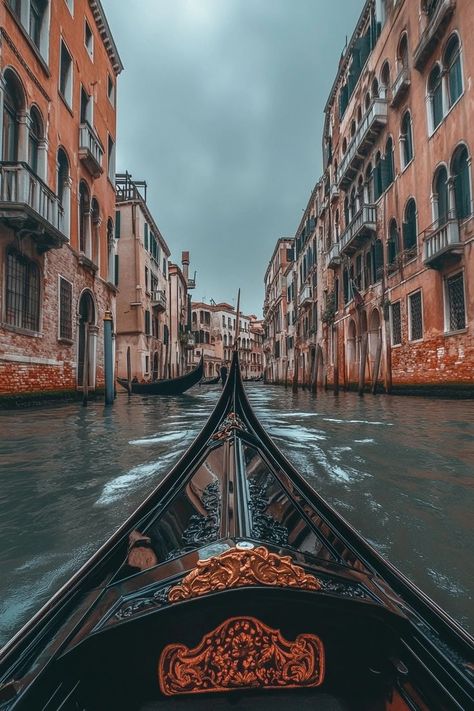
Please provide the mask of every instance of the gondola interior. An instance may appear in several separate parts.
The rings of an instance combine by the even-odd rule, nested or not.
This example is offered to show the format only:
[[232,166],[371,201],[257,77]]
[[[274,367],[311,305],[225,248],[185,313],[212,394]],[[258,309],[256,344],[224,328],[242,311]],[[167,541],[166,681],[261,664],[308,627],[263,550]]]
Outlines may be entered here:
[[226,387],[211,417],[196,440],[159,487],[73,580],[3,651],[0,708],[90,711],[119,708],[136,711],[195,709],[288,709],[392,711],[469,708],[472,689],[469,636],[370,548],[297,474],[260,426],[246,398],[235,353]]

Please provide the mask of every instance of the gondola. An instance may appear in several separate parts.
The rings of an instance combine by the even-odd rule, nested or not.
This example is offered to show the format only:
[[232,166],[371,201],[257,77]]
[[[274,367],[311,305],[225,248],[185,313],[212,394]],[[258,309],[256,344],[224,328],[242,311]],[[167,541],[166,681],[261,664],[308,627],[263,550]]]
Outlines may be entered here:
[[262,428],[250,406],[242,384],[237,353],[234,353],[226,385],[212,415],[189,449],[152,494],[97,553],[73,577],[4,648],[0,657],[0,708],[54,711],[125,709],[131,711],[228,709],[265,711],[292,710],[429,711],[474,708],[473,677],[473,639],[459,625],[371,547],[295,470]]
[[[147,383],[137,383],[131,382],[131,390],[133,394],[166,395],[175,395],[183,393],[199,382],[202,378],[204,370],[203,356],[200,361],[196,368],[182,376],[164,380]],[[118,383],[128,391],[128,380],[125,378],[117,378]]]
[[201,385],[210,385],[217,384],[220,380],[220,375],[219,375],[215,377],[213,377],[203,378],[201,381]]

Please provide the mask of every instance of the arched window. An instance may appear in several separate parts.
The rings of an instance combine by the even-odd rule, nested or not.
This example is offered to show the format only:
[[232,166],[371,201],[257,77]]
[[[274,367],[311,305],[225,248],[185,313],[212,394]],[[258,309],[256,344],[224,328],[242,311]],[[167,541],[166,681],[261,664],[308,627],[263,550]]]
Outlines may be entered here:
[[347,140],[344,136],[342,143],[342,153],[345,154],[347,150]]
[[6,323],[16,327],[32,331],[39,332],[40,296],[40,276],[37,264],[20,254],[16,250],[8,249],[6,257],[6,289],[5,298],[6,306],[5,317]]
[[433,132],[441,122],[444,114],[443,103],[442,74],[440,66],[437,64],[432,70],[429,77],[428,84],[429,105],[431,126]]
[[384,264],[383,245],[381,239],[376,239],[373,249],[374,259],[374,267],[375,281],[379,281],[383,275]]
[[367,112],[370,107],[371,99],[370,92],[367,92],[365,98],[365,109]]
[[454,192],[456,211],[456,215],[458,219],[463,219],[471,215],[472,211],[472,202],[470,178],[469,159],[468,151],[466,146],[460,146],[456,151],[453,157],[452,164],[452,173],[454,180]]
[[361,176],[360,176],[358,181],[357,188],[357,208],[358,210],[362,208],[365,202],[364,189],[363,177]]
[[354,186],[351,191],[350,198],[350,215],[351,221],[355,216],[357,211],[356,208],[356,190]]
[[84,181],[81,181],[79,188],[79,251],[88,256],[90,256],[90,199],[88,187]]
[[3,148],[2,161],[17,162],[19,158],[19,114],[25,107],[24,91],[17,77],[11,70],[7,69],[4,75],[5,88],[4,91],[3,114]]
[[339,240],[339,210],[336,210],[335,214],[334,227],[334,231],[335,241],[338,242]]
[[394,166],[393,145],[393,141],[390,136],[387,140],[385,148],[385,156],[383,164],[383,189],[385,190],[393,183],[394,179]]
[[379,87],[377,78],[374,78],[371,87],[371,91],[373,98],[378,98],[379,94]]
[[391,87],[390,69],[390,65],[388,61],[385,61],[382,68],[380,78],[381,88],[382,86],[386,97]]
[[449,108],[453,105],[462,93],[463,87],[459,39],[457,35],[453,35],[449,40],[447,44],[444,56],[444,66],[447,73],[448,85],[448,96]]
[[344,200],[344,213],[345,227],[347,228],[350,222],[349,200],[349,199],[350,198],[346,195],[345,199]]
[[43,137],[43,123],[38,110],[33,106],[30,113],[29,135],[28,136],[29,140],[28,161],[33,173],[38,174],[38,163],[40,142]]
[[70,222],[70,188],[69,165],[68,157],[63,149],[59,147],[57,155],[57,183],[56,190],[62,212],[63,230],[64,234],[69,237],[70,232],[69,228]]
[[352,138],[355,134],[356,130],[356,124],[355,120],[352,120],[351,125],[350,133]]
[[107,221],[107,243],[108,265],[108,282],[117,285],[115,274],[115,244],[114,225],[113,220],[109,217]]
[[373,262],[372,253],[370,250],[366,253],[365,260],[365,283],[366,287],[367,287],[374,283],[373,268]]
[[347,268],[345,268],[343,274],[343,289],[344,303],[347,304],[349,300],[349,272]]
[[399,251],[399,243],[398,226],[396,220],[392,219],[389,226],[388,253],[388,264],[393,265],[396,261]]
[[101,220],[99,203],[96,198],[92,198],[91,207],[92,239],[91,252],[91,257],[94,263],[98,266],[100,257],[100,230]]
[[383,192],[382,169],[382,164],[381,155],[378,151],[374,163],[374,169],[373,173],[374,177],[374,196],[376,202]]
[[433,183],[433,193],[435,212],[435,218],[440,226],[444,225],[448,218],[449,205],[448,192],[448,176],[445,166],[441,166],[436,172]]
[[412,125],[411,116],[408,110],[403,117],[401,127],[401,134],[400,138],[402,150],[402,159],[403,167],[407,166],[413,158],[413,148]]
[[357,110],[357,122],[359,125],[362,119],[362,111],[360,105]]
[[415,199],[411,198],[408,202],[405,209],[405,217],[403,225],[403,244],[404,250],[415,250],[417,243],[417,212]]
[[406,33],[404,33],[401,38],[399,43],[397,56],[399,64],[399,68],[400,70],[408,68],[409,62],[408,37]]
[[372,164],[370,162],[367,167],[365,176],[366,180],[366,203],[371,204],[374,202],[374,180]]

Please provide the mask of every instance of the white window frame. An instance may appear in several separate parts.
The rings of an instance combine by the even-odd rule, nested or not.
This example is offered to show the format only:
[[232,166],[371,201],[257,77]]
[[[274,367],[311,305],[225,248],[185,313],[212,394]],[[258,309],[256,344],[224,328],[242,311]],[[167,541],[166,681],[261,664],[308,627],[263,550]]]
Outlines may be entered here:
[[[414,291],[407,295],[407,299],[408,301],[407,305],[408,319],[408,339],[410,343],[418,343],[424,341],[425,324],[424,319],[423,296],[422,290],[421,288]],[[421,338],[413,339],[412,336],[412,329],[411,306],[411,298],[420,292],[421,298],[421,310],[422,330],[422,334]]]
[[[465,271],[464,268],[458,269],[445,275],[443,279],[443,296],[444,318],[444,331],[445,335],[450,335],[463,332],[467,329],[468,320],[467,313],[467,309],[468,305],[466,299],[466,286]],[[448,280],[460,274],[462,274],[463,284],[463,290],[465,314],[465,324],[464,328],[455,330],[450,330],[449,315],[449,305]]]
[[[94,57],[94,35],[91,27],[87,19],[88,18],[84,18],[84,45],[86,49],[87,53],[92,61]],[[90,46],[88,45],[87,40],[87,29],[90,34]]]
[[61,336],[61,279],[70,284],[71,288],[71,312],[70,316],[71,320],[71,335],[74,336],[74,331],[73,312],[74,314],[73,306],[74,286],[72,282],[63,275],[58,273],[58,279],[57,283],[58,291],[58,300],[57,311],[58,315],[57,328],[57,340],[63,342],[69,343],[73,343],[73,338],[69,339],[65,338]]

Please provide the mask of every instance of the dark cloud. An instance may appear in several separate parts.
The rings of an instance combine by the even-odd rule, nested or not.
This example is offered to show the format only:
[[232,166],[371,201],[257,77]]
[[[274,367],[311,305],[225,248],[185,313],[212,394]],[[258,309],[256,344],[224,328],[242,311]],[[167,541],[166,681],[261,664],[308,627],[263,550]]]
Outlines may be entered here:
[[198,270],[195,299],[231,300],[241,286],[244,310],[260,315],[263,298],[263,277],[277,237],[293,234],[321,168],[321,137],[324,107],[346,39],[351,33],[363,3],[359,0],[215,0],[141,0],[135,4],[119,0],[102,0],[125,67],[118,87],[118,170],[128,170],[137,178],[145,178],[149,185],[149,206],[177,262],[183,249],[191,250],[191,269]]

